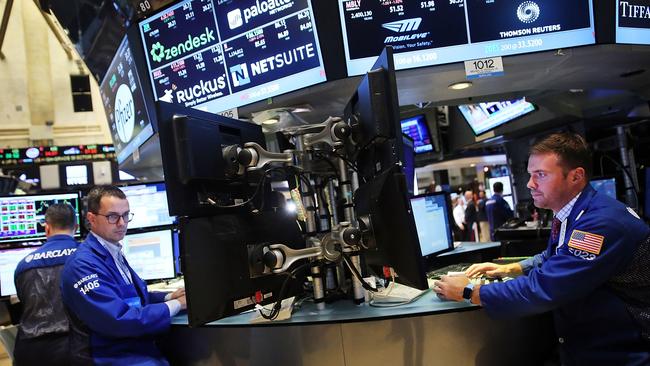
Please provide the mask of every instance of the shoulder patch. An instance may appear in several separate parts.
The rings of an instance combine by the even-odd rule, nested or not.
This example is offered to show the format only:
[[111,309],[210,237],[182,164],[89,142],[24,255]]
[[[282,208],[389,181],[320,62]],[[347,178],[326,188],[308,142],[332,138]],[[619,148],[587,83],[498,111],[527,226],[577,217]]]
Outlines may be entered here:
[[578,230],[574,230],[571,235],[568,245],[570,247],[591,253],[597,255],[599,254],[602,248],[602,244],[604,243],[604,236],[598,235],[583,231]]
[[640,220],[640,218],[636,212],[631,208],[630,207],[626,207],[627,211],[636,218]]

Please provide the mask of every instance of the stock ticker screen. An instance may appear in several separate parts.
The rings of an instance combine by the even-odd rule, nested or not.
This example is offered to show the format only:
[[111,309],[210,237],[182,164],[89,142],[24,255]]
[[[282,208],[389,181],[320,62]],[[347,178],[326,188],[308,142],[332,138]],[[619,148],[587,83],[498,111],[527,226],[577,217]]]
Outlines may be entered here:
[[124,38],[113,59],[105,76],[100,85],[100,92],[109,124],[111,133],[115,148],[117,161],[121,163],[149,138],[154,133],[146,107],[140,81],[127,37]]
[[325,74],[310,0],[187,0],[169,8],[139,23],[142,38],[155,99],[217,113],[326,81]]
[[348,72],[350,76],[366,73],[385,45],[392,45],[395,52],[395,64],[397,70],[490,57],[516,54],[591,44],[595,43],[592,0],[442,0],[379,0],[375,1],[339,0],[339,4]]

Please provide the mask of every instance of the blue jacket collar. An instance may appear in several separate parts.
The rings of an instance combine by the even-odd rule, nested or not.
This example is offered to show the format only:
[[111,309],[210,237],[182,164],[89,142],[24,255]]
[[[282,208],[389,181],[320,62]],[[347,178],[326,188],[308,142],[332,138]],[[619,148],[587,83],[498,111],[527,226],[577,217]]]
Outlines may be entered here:
[[74,240],[74,237],[64,234],[57,234],[59,235],[55,235],[48,237],[46,243],[57,241],[63,241]]
[[112,260],[112,258],[110,254],[106,248],[102,245],[92,233],[89,233],[86,238],[86,242],[95,253],[100,256],[104,259],[109,258]]
[[571,225],[576,219],[580,213],[586,210],[591,200],[596,192],[588,183],[583,190],[580,196],[574,205],[569,215],[567,224]]

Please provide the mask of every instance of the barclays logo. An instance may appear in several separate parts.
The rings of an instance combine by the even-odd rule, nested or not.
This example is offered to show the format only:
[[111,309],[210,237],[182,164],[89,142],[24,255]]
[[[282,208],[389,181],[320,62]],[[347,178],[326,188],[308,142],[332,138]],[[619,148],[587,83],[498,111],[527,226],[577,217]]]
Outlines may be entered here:
[[394,32],[401,33],[413,31],[417,31],[422,21],[422,18],[417,18],[405,19],[388,23],[383,24],[382,27],[386,29],[390,30]]
[[531,23],[537,20],[540,14],[540,10],[539,5],[532,1],[525,1],[518,6],[517,11],[517,16],[520,21],[524,23]]

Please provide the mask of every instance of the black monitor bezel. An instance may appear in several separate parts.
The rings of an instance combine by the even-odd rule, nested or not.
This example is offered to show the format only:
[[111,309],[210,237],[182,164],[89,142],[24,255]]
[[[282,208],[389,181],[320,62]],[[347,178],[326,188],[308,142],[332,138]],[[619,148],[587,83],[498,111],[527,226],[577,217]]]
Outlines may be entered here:
[[[412,208],[412,202],[417,199],[435,196],[445,196],[446,207],[445,209],[448,223],[447,228],[447,232],[449,240],[449,244],[447,248],[443,250],[435,252],[425,255],[423,254],[422,256],[425,260],[427,264],[437,257],[441,254],[454,250],[454,241],[452,228],[453,224],[453,215],[452,211],[450,193],[443,191],[438,192],[431,192],[418,195],[414,196],[410,198],[411,210]],[[415,222],[416,227],[417,230],[417,222]],[[413,220],[415,221],[415,215]]]

